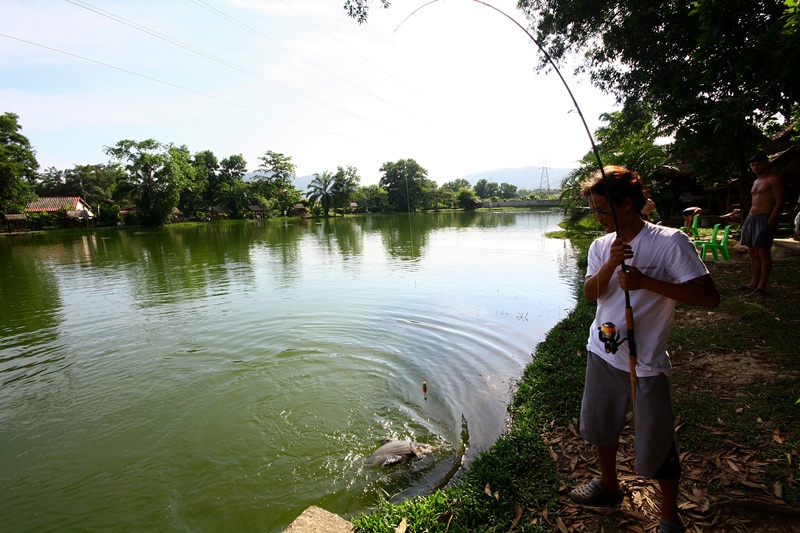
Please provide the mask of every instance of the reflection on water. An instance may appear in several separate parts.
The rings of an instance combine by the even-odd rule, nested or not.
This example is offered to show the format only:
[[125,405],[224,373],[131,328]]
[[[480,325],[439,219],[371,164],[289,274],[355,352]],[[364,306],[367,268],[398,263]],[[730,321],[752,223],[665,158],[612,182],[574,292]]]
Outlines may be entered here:
[[[82,233],[46,233],[0,238],[0,448],[1,521],[14,531],[124,530],[279,531],[311,503],[347,516],[366,509],[384,495],[404,497],[443,483],[466,453],[467,460],[490,445],[504,429],[507,404],[513,383],[546,331],[572,307],[576,270],[573,251],[566,242],[543,237],[560,221],[559,213],[452,213],[317,220],[246,221],[149,230],[99,230]],[[393,468],[369,468],[363,460],[385,437],[415,440],[437,446],[437,451],[424,459]]]

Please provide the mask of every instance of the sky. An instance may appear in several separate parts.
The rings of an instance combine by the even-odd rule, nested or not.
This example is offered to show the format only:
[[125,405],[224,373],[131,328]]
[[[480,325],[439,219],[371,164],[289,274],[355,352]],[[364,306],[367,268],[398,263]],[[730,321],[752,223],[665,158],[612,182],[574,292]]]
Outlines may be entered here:
[[[365,185],[378,183],[382,164],[412,157],[438,185],[472,174],[496,169],[535,166],[570,169],[592,146],[567,91],[556,75],[536,71],[541,52],[519,27],[502,15],[471,0],[444,0],[426,5],[426,0],[395,0],[387,11],[375,0],[368,22],[361,25],[344,15],[342,0],[3,0],[0,21],[0,113],[15,112],[42,169],[109,162],[103,149],[125,139],[157,141],[187,146],[192,153],[211,149],[219,160],[240,153],[254,172],[268,150],[290,156],[299,177],[354,165]],[[593,133],[600,124],[599,115],[616,109],[613,99],[564,66],[563,73]],[[492,0],[491,4],[526,25],[513,0]]]

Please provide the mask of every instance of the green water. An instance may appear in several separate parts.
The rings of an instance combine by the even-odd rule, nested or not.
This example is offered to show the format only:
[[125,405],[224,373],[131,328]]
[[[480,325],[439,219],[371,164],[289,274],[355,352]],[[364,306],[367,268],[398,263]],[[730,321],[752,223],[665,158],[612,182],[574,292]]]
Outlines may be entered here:
[[[566,242],[543,237],[561,220],[557,212],[458,213],[317,220],[245,221],[153,230],[115,229],[0,236],[0,519],[4,531],[224,531],[253,532],[280,531],[312,503],[347,517],[370,508],[384,493],[399,499],[445,483],[459,464],[489,446],[504,428],[509,393],[535,345],[574,303],[575,253]],[[391,469],[368,467],[364,460],[383,437],[409,438],[438,446],[430,457]]]

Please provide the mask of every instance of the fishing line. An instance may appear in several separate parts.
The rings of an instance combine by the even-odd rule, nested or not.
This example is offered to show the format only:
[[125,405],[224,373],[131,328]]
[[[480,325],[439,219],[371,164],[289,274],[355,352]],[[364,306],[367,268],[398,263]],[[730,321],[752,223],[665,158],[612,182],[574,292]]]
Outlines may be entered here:
[[[513,23],[528,36],[530,40],[534,43],[557,75],[570,98],[588,137],[602,178],[614,228],[617,238],[622,239],[614,206],[611,198],[606,175],[597,146],[581,109],[570,87],[555,62],[547,51],[537,39],[522,25],[512,17],[500,9],[482,0],[468,0],[480,4],[495,11]],[[634,332],[634,320],[629,291],[624,288],[627,335],[627,340],[629,348],[630,370],[630,375],[632,391],[632,405],[635,414],[637,381],[636,370],[637,356]],[[424,8],[441,0],[431,0],[409,14],[394,31],[396,32],[409,18]],[[610,327],[605,333],[601,327],[599,333],[600,337],[604,340],[604,333],[609,334],[615,350],[622,342],[610,332]],[[628,268],[623,258],[620,265],[623,272],[628,272]],[[607,351],[611,352],[609,344],[605,344],[608,337],[604,341]]]

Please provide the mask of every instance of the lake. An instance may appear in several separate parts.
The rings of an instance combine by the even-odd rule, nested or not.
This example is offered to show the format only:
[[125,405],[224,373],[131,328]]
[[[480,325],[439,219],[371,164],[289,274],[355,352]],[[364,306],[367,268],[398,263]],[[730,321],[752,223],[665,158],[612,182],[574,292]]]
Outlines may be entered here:
[[[567,241],[544,237],[563,219],[559,212],[528,211],[430,214],[223,222],[158,229],[118,228],[0,236],[0,520],[5,531],[204,531],[279,532],[311,504],[347,517],[366,510],[381,498],[401,499],[446,484],[470,458],[490,446],[505,429],[512,387],[546,332],[575,306],[576,252]],[[384,468],[367,465],[365,459],[382,438],[411,439],[436,446],[435,453],[411,463]]]

